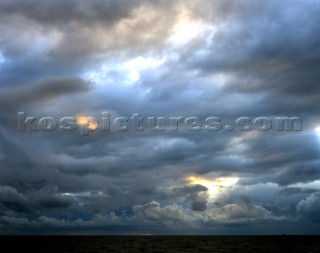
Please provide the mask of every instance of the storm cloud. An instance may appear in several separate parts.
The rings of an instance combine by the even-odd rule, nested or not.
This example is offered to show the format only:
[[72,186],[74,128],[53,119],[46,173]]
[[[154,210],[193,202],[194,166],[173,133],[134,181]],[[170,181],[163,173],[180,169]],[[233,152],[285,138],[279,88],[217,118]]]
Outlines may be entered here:
[[[255,1],[251,0],[228,1],[222,0],[152,1],[145,0],[41,1],[0,0],[0,234],[91,234],[95,233],[108,234],[216,234],[319,233],[320,149],[319,88],[320,46],[320,3],[314,0]],[[203,124],[208,117],[220,117],[222,126],[220,131],[190,131],[190,127],[182,127],[177,131],[155,131],[147,127],[142,131],[102,131],[102,113],[109,113],[111,122],[117,117],[127,117],[132,121],[132,114],[140,114],[146,124],[148,117],[197,117]],[[258,118],[299,117],[303,124],[302,131],[278,131],[273,128],[269,131],[241,131],[235,127],[232,132],[226,125],[234,125],[238,117]],[[18,111],[30,117],[52,117],[58,121],[63,117],[76,117],[78,125],[76,131],[18,131]],[[85,136],[81,135],[81,120],[92,116],[100,121],[99,128]]]

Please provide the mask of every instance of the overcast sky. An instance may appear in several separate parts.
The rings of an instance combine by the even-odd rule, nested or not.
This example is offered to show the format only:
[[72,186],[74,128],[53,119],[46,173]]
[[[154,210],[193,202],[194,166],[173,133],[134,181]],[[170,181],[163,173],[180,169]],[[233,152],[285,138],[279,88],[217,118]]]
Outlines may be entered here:
[[[301,234],[320,233],[320,2],[316,0],[229,0],[90,0],[51,0],[0,0],[0,234]],[[101,117],[102,112],[107,112],[113,117],[131,117],[135,112],[144,117],[217,117],[232,123],[239,117],[300,117],[303,123],[303,131],[226,131],[190,131],[183,128],[178,131],[102,131],[98,129],[83,137],[79,130],[79,117]],[[18,131],[18,112],[25,112],[25,116],[44,117],[77,117],[77,131]]]

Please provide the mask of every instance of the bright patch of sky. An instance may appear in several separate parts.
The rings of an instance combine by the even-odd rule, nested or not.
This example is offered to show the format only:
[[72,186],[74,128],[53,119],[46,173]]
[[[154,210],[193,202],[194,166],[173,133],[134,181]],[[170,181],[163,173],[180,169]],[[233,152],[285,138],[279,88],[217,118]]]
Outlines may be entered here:
[[5,58],[1,52],[0,50],[0,64],[4,63],[5,62]]
[[319,189],[320,191],[320,180],[316,180],[316,181],[305,183],[298,183],[289,185],[289,187],[305,188],[306,189]]
[[[180,14],[176,23],[173,27],[171,32],[171,36],[168,39],[169,44],[170,44],[176,47],[183,46],[188,43],[197,38],[201,37],[202,38],[205,34],[209,39],[215,31],[214,27],[204,23],[200,20],[193,19],[191,14],[189,10],[183,9]],[[209,43],[209,40],[207,39],[207,43]]]
[[205,186],[208,190],[209,198],[213,200],[221,193],[231,187],[235,185],[239,180],[239,178],[235,177],[225,177],[210,179],[211,178],[197,177],[192,176],[187,178],[187,182],[188,181],[190,185],[200,185]]
[[102,65],[100,69],[90,71],[84,74],[84,78],[92,82],[97,86],[113,85],[118,86],[133,86],[140,81],[143,72],[148,71],[154,71],[158,68],[164,63],[166,59],[162,58],[146,57],[138,56],[138,57],[122,62],[117,63],[109,62]]

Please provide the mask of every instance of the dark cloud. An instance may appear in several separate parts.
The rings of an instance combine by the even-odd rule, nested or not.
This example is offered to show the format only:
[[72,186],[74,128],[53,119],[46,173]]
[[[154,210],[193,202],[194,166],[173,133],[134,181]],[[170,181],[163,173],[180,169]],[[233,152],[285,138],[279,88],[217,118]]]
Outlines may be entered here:
[[192,194],[200,192],[205,192],[209,189],[208,188],[202,185],[188,185],[190,186],[178,187],[173,188],[173,191],[178,194],[185,195]]
[[32,207],[30,206],[26,197],[22,194],[18,192],[14,188],[7,186],[2,186],[0,190],[1,207],[5,209],[13,210],[19,212],[29,212],[33,211]]
[[29,1],[23,2],[19,1],[2,1],[0,5],[2,14],[18,15],[21,15],[41,23],[45,23],[51,26],[57,24],[64,25],[73,21],[81,22],[85,24],[91,22],[101,22],[112,23],[125,17],[128,16],[132,8],[138,5],[140,1],[133,1],[121,0],[116,2],[112,1],[92,1],[88,3],[85,1],[57,1],[53,2],[49,1],[44,1],[40,3],[36,1]]
[[299,214],[308,218],[317,223],[319,223],[320,221],[319,211],[320,209],[320,198],[320,193],[318,192],[311,194],[310,196],[305,199],[300,201],[297,206],[297,210]]
[[[128,0],[112,1],[5,1],[0,3],[0,233],[12,232],[29,233],[66,233],[108,231],[104,233],[138,233],[147,228],[155,233],[222,233],[234,231],[264,233],[263,227],[268,226],[269,233],[278,233],[280,228],[288,232],[292,226],[299,227],[299,233],[306,233],[318,222],[319,160],[320,137],[316,129],[319,125],[319,40],[319,4],[315,1],[227,1],[223,0],[153,1]],[[17,132],[17,111],[25,111],[27,116],[42,116],[57,117],[82,115],[101,118],[101,112],[108,111],[113,119],[118,116],[131,117],[134,112],[144,117],[198,117],[202,119],[212,116],[223,118],[223,124],[232,123],[239,117],[302,117],[303,131],[224,131],[188,131],[184,126],[178,131],[150,131],[106,132],[99,130],[82,137],[79,128],[73,132]],[[191,185],[190,176],[197,180]]]
[[28,213],[46,210],[47,209],[63,209],[69,207],[74,200],[69,196],[59,195],[56,190],[53,190],[47,187],[38,191],[29,192],[23,193],[19,192],[14,188],[10,186],[1,186],[1,194],[0,198],[2,207],[8,210],[11,210],[17,212]]
[[208,194],[207,196],[206,192],[202,192],[198,193],[195,193],[188,197],[191,202],[191,209],[194,211],[205,211],[207,209],[208,199]]
[[42,80],[36,83],[28,85],[24,85],[20,87],[10,88],[5,88],[1,89],[0,94],[0,105],[3,112],[13,111],[17,113],[17,110],[21,110],[29,104],[40,102],[44,102],[59,96],[61,96],[75,93],[76,92],[81,92],[88,91],[90,86],[79,78],[73,77],[65,77],[63,78],[54,78]]
[[317,189],[309,189],[294,187],[289,187],[287,188],[281,189],[278,194],[280,195],[287,196],[293,195],[296,194],[307,194],[314,193],[318,191]]
[[319,165],[317,164],[310,164],[312,165],[306,164],[308,165],[298,165],[295,167],[287,169],[285,169],[281,172],[280,172],[275,181],[279,183],[281,185],[287,185],[291,183],[300,182],[313,182],[314,180],[318,180],[320,176],[319,169]]
[[190,185],[192,186],[177,187],[172,190],[178,195],[184,196],[188,202],[189,201],[191,204],[191,209],[194,211],[204,211],[207,209],[208,199],[208,193],[207,195],[208,188],[204,186],[200,185]]

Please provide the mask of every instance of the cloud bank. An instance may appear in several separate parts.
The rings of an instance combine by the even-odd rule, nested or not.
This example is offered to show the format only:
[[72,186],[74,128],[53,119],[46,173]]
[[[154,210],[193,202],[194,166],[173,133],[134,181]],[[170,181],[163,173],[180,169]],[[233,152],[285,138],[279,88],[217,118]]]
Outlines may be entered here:
[[[320,15],[320,3],[314,0],[255,1],[247,0],[233,1],[215,0],[159,1],[138,0],[50,1],[0,0],[0,234],[7,234],[97,234],[218,234],[319,233],[320,150],[319,119]],[[85,137],[76,132],[21,132],[17,130],[17,113],[22,111],[32,116],[73,117],[80,115],[95,116],[107,111],[116,116],[130,116],[134,113],[151,116],[220,117],[229,121],[242,116],[255,117],[300,117],[303,122],[303,132],[256,131],[248,132],[231,131],[210,132],[206,131],[150,132],[95,132]]]

